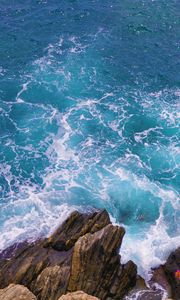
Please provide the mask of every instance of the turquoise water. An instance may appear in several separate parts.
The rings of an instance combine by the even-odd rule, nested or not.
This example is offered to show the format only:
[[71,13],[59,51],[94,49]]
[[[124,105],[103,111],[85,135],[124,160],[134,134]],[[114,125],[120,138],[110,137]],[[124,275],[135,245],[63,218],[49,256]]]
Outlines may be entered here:
[[179,245],[180,223],[180,214],[179,199],[180,183],[179,164],[180,160],[179,141],[180,96],[179,49],[179,1],[119,0],[110,1],[90,0],[82,1],[1,0],[0,5],[0,208],[0,248],[3,249],[15,241],[47,234],[75,208],[87,210],[93,207],[106,208],[112,216],[113,221],[126,227],[126,235],[122,247],[122,259],[125,261],[130,258],[137,262],[141,274],[163,261],[172,249]]

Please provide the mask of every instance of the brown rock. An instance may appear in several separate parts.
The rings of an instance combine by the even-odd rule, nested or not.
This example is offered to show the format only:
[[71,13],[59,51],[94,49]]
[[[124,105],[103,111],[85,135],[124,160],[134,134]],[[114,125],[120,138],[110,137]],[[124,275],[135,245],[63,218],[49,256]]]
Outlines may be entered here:
[[153,271],[153,275],[151,281],[155,283],[158,283],[167,293],[169,298],[170,296],[171,298],[172,294],[171,287],[168,281],[163,267],[161,266],[160,266]]
[[110,220],[106,211],[97,211],[89,214],[84,214],[76,212],[72,213],[69,217],[54,233],[50,238],[34,242],[30,244],[26,242],[9,248],[0,255],[0,288],[4,288],[11,283],[22,284],[29,288],[36,296],[38,300],[56,300],[64,294],[81,290],[91,295],[96,296],[102,300],[109,299],[120,300],[136,282],[136,266],[131,261],[124,265],[120,263],[119,249],[125,232],[123,228],[110,224]]
[[[14,249],[13,247],[1,254],[0,263],[0,287],[6,287],[10,282],[24,284],[28,286],[41,273],[43,269],[49,266],[61,265],[68,261],[71,256],[71,252],[67,251],[72,247],[78,238],[89,230],[89,232],[95,232],[110,223],[109,217],[107,211],[98,211],[88,214],[84,214],[76,212],[73,212],[69,217],[55,232],[50,238],[29,244],[26,242],[21,244]],[[12,251],[13,257],[9,256]],[[4,275],[4,274],[6,274],[6,279]]]
[[147,290],[148,288],[144,279],[145,278],[143,278],[139,275],[137,275],[135,289],[140,290]]
[[93,234],[89,233],[79,239],[75,245],[73,255],[70,279],[68,287],[68,291],[73,292],[78,290],[82,290],[87,293],[94,295],[101,299],[121,299],[131,286],[135,285],[136,277],[136,267],[131,261],[125,265],[120,265],[119,249],[125,232],[123,228],[109,224],[101,230]]
[[54,249],[60,251],[66,251],[70,249],[75,243],[78,239],[80,237],[86,234],[87,233],[93,233],[103,228],[107,225],[110,224],[110,219],[108,214],[106,210],[102,210],[104,211],[97,212],[97,211],[89,215],[87,214],[83,214],[76,211],[72,213],[68,219],[62,224],[46,242],[46,246],[50,246]]
[[10,284],[9,286],[5,288],[0,290],[0,300],[37,300],[37,298],[25,287],[21,285]]
[[110,223],[109,214],[105,210],[101,211],[97,211],[87,214],[83,214],[76,211],[71,214],[67,219],[54,233],[49,239],[40,240],[30,244],[26,242],[14,245],[5,251],[0,256],[0,288],[3,288],[7,286],[11,283],[21,284],[27,286],[31,291],[37,295],[38,299],[48,300],[51,299],[56,299],[66,292],[65,290],[69,280],[73,247],[78,238],[88,232],[94,233]]
[[[21,247],[17,252],[12,258],[8,260],[4,260],[1,262],[0,277],[0,287],[3,288],[11,283],[21,284],[27,286],[31,291],[31,286],[41,272],[48,266],[53,266],[57,264],[60,265],[70,265],[71,261],[71,250],[68,252],[58,252],[51,249],[43,248],[41,241],[34,244],[31,244],[25,247]],[[3,275],[6,274],[6,276]]]
[[59,300],[100,300],[100,299],[87,294],[82,291],[76,291],[78,292],[69,293],[60,297]]
[[[143,294],[150,289],[147,286],[145,280],[140,276],[138,274],[136,278],[136,283],[134,287],[132,288],[126,296],[125,299],[126,300],[130,298],[131,299],[137,299],[139,300],[142,293]],[[138,298],[137,296],[138,294]]]
[[57,299],[62,295],[66,293],[67,287],[67,285],[69,281],[70,271],[70,267],[66,266],[56,266],[52,267],[49,267],[45,268],[37,278],[33,287],[32,285],[31,288],[36,295],[38,299],[56,300]]

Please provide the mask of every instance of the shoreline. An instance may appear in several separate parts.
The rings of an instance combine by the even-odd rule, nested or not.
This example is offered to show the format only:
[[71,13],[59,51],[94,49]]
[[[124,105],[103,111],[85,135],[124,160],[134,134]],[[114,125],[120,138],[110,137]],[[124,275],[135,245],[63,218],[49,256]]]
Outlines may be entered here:
[[[121,251],[118,253],[121,255],[121,259],[124,264],[129,260],[133,260],[137,267],[139,275],[144,278],[147,283],[152,276],[152,269],[156,269],[160,265],[164,265],[167,260],[170,254],[177,249],[179,245],[177,244],[170,248],[163,257],[161,257],[159,263],[153,263],[150,265],[143,264],[143,261],[139,260],[135,259],[134,250],[131,246],[133,244],[133,240],[137,242],[140,240],[135,238],[133,239],[128,235],[129,226],[127,226],[122,223],[118,223],[110,213],[108,212],[110,220],[112,225],[122,227],[125,229],[126,233],[123,240],[121,247]],[[60,219],[54,216],[54,225],[52,221],[47,228],[49,229],[44,232],[40,231],[38,235],[36,231],[34,235],[30,235],[26,230],[22,236],[18,237],[11,242],[10,239],[7,245],[0,249],[0,260],[2,255],[8,251],[8,249],[12,249],[18,247],[18,246],[27,242],[28,244],[35,243],[39,240],[43,240],[47,238],[53,234],[56,230],[58,228],[66,221],[73,212],[77,210],[79,213],[86,214],[90,214],[98,210],[102,210],[104,209],[92,207],[84,208],[75,207],[69,211],[69,213],[66,212],[64,216],[60,215]],[[127,256],[126,249],[131,254]],[[131,250],[128,249],[129,245]],[[26,238],[26,233],[28,234]],[[126,241],[126,245],[124,245]],[[129,244],[130,241],[130,246]],[[148,258],[149,260],[149,255]]]
[[[131,299],[135,293],[138,300],[145,299],[172,299],[177,300],[180,295],[180,281],[178,282],[174,276],[176,268],[180,268],[180,261],[172,261],[175,254],[179,259],[180,253],[180,247],[170,255],[165,265],[152,270],[152,279],[146,284],[144,279],[137,272],[137,267],[132,260],[123,265],[119,252],[125,232],[124,228],[119,226],[113,225],[106,210],[95,210],[94,212],[82,213],[76,211],[70,214],[67,218],[54,232],[49,238],[38,239],[32,243],[27,241],[20,243],[16,243],[2,251],[0,254],[0,289],[6,289],[11,283],[23,285],[29,289],[35,296],[39,300],[55,300],[59,298],[64,294],[82,291],[101,300],[120,299]],[[96,280],[92,279],[95,275]]]

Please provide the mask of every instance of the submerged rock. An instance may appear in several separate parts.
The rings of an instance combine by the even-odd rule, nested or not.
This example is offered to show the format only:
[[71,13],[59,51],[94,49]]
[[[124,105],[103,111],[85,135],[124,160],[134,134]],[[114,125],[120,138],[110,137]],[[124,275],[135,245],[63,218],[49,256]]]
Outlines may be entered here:
[[40,240],[30,244],[26,243],[21,244],[12,248],[12,257],[10,254],[10,249],[1,253],[0,264],[0,288],[4,288],[11,283],[22,284],[29,288],[36,296],[38,300],[57,300],[64,294],[81,290],[91,295],[99,297],[101,300],[120,299],[136,284],[136,265],[131,261],[123,266],[120,261],[119,250],[125,232],[123,228],[111,224],[108,213],[104,210],[102,211],[96,211],[89,214],[84,214],[77,212],[72,213],[69,217],[48,239]]
[[21,285],[10,284],[9,286],[3,289],[0,289],[0,300],[37,300],[37,298],[25,287]]

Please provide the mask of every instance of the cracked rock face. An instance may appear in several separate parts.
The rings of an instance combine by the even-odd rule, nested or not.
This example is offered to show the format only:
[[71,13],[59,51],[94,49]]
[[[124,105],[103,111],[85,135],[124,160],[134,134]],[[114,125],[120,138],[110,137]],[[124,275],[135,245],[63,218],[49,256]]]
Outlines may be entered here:
[[[65,222],[47,239],[37,241],[31,244],[25,243],[11,247],[2,253],[0,259],[0,288],[5,288],[11,283],[20,284],[25,286],[36,296],[38,300],[58,300],[61,296],[70,292],[72,293],[70,297],[74,296],[73,292],[82,291],[90,295],[97,297],[102,300],[109,299],[121,299],[136,282],[136,265],[130,261],[126,264],[122,265],[120,260],[119,251],[125,231],[122,227],[114,226],[111,223],[107,211],[96,211],[89,214],[84,214],[77,212],[73,212]],[[69,299],[94,299],[81,294],[82,298],[66,298]]]

